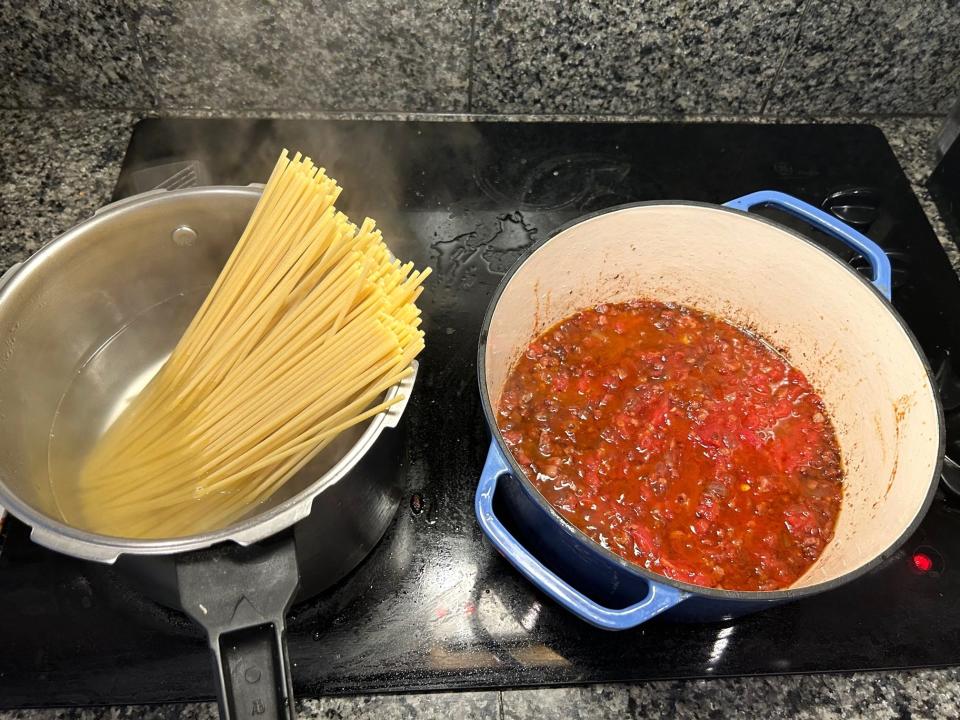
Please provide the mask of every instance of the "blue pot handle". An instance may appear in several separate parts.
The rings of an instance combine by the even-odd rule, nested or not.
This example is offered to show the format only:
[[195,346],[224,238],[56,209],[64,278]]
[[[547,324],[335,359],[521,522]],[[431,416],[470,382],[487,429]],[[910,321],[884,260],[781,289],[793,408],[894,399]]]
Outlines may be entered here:
[[887,299],[891,300],[891,268],[889,260],[884,251],[868,237],[816,207],[785,193],[764,189],[724,203],[726,207],[744,211],[762,205],[775,207],[805,221],[815,228],[843,242],[866,258],[872,269],[872,283]]
[[599,628],[610,630],[621,630],[635,627],[688,598],[690,594],[664,584],[649,581],[647,595],[638,602],[623,609],[611,609],[599,604],[581,593],[548,569],[517,541],[496,516],[493,509],[493,499],[498,480],[511,472],[508,462],[494,440],[490,447],[475,498],[475,510],[480,526],[491,542],[506,559],[533,583],[563,607],[581,619]]

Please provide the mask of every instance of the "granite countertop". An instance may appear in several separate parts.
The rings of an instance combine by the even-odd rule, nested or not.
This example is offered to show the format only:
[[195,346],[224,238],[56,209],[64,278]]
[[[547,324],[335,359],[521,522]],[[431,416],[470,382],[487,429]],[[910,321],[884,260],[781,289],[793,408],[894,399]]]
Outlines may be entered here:
[[[590,718],[646,717],[715,718],[728,716],[810,718],[960,718],[960,668],[927,670],[684,681],[660,681],[634,685],[610,685],[501,691],[323,698],[298,701],[301,718],[399,718],[522,719],[547,717]],[[58,111],[0,110],[0,271],[27,257],[44,243],[91,214],[109,200],[134,123],[144,114],[118,110]],[[845,117],[841,118],[795,118],[786,122],[870,122],[881,128],[896,153],[954,265],[960,272],[960,258],[923,184],[931,169],[930,144],[943,119],[938,117],[870,118]],[[73,709],[0,712],[0,720],[24,719],[153,717],[158,718],[216,718],[216,708],[212,703],[77,710]],[[334,117],[397,118],[406,116],[278,113],[276,117]],[[565,117],[552,119],[577,120],[617,119],[654,120],[659,118]],[[770,118],[709,118],[696,119],[771,122]],[[419,116],[420,119],[461,119],[465,116]],[[189,113],[195,117],[212,113]]]

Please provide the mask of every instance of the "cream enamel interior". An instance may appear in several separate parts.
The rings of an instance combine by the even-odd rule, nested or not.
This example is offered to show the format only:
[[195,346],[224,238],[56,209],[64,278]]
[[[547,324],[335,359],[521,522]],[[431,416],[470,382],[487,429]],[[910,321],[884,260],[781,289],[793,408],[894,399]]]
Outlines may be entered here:
[[591,218],[564,230],[535,251],[509,281],[492,315],[485,354],[487,394],[496,408],[506,375],[521,350],[540,331],[581,308],[601,302],[619,302],[639,297],[682,303],[714,314],[753,330],[783,351],[820,391],[837,431],[846,470],[844,499],[834,538],[812,568],[792,586],[798,588],[820,584],[855,570],[882,554],[901,536],[924,506],[939,459],[939,419],[936,396],[924,365],[908,335],[883,301],[835,259],[783,229],[740,213],[709,206],[666,204],[626,208]]

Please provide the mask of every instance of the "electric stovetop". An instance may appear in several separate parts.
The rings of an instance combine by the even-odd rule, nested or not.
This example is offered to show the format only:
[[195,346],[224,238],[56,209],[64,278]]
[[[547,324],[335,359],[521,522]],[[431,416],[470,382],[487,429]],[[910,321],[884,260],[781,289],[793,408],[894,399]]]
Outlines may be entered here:
[[[479,405],[475,361],[481,316],[500,277],[525,250],[561,224],[590,211],[626,202],[669,198],[721,202],[760,189],[779,189],[826,208],[864,230],[888,252],[894,269],[894,303],[918,337],[937,375],[948,419],[948,451],[960,460],[960,284],[881,132],[872,126],[824,125],[418,123],[156,119],[138,124],[127,152],[114,199],[162,185],[241,184],[265,180],[281,147],[307,151],[344,185],[343,210],[375,216],[399,255],[436,268],[422,301],[428,344],[407,419],[405,456],[397,472],[406,494],[393,526],[365,563],[331,591],[294,607],[288,621],[289,647],[297,696],[324,694],[893,668],[960,664],[960,500],[944,481],[921,528],[885,566],[839,589],[731,622],[688,626],[660,619],[618,635],[580,623],[532,588],[485,542],[474,519],[472,498],[489,440]],[[148,600],[109,567],[75,561],[31,544],[24,526],[10,519],[0,560],[0,706],[112,704],[211,699],[214,687],[204,635],[183,616]],[[860,269],[863,260],[813,234]]]

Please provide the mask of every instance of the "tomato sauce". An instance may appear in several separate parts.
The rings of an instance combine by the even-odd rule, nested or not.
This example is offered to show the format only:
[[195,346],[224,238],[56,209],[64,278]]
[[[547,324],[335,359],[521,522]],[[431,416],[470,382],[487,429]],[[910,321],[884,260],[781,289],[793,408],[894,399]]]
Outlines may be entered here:
[[561,514],[599,544],[626,559],[662,575],[702,586],[738,590],[772,590],[790,586],[816,560],[832,537],[841,502],[843,471],[836,435],[821,400],[804,376],[761,339],[720,319],[683,306],[640,300],[628,303],[600,305],[575,314],[545,331],[530,344],[508,376],[498,410],[498,427],[515,458],[539,491]]

